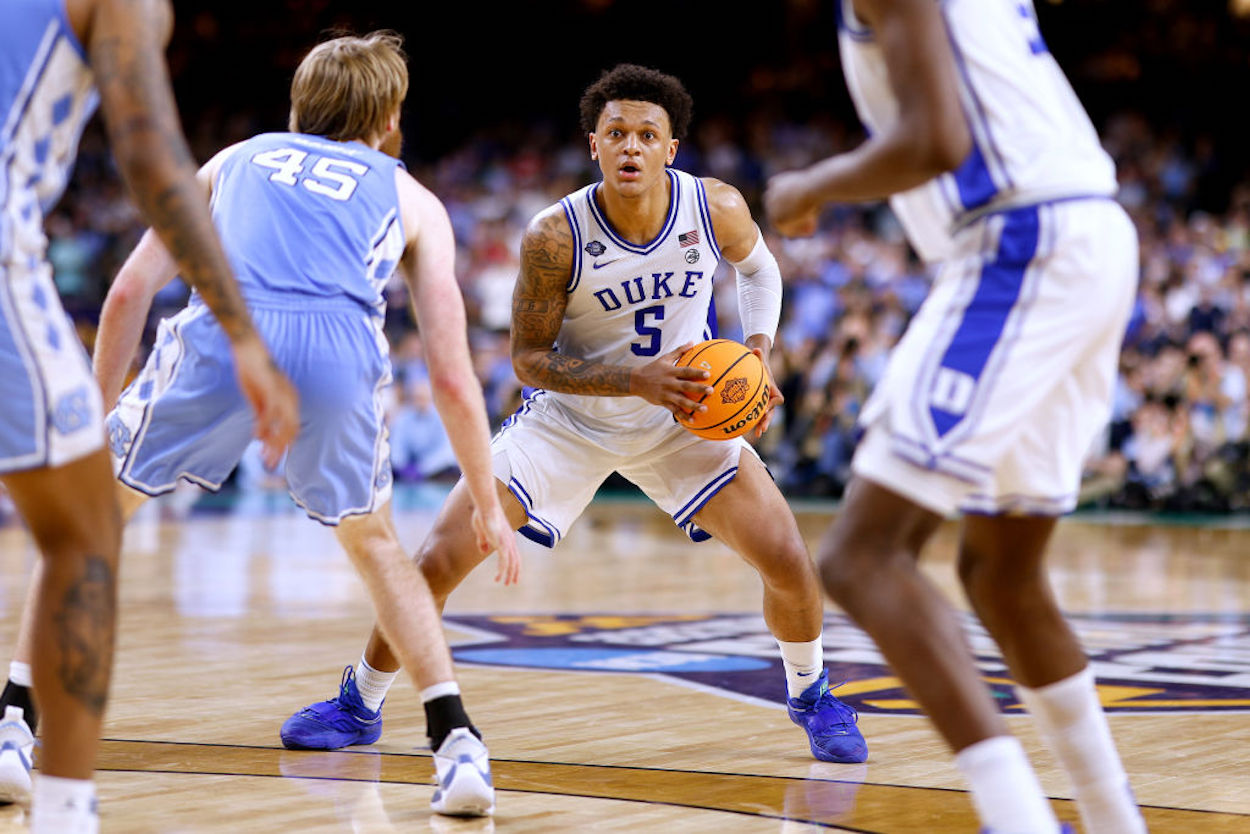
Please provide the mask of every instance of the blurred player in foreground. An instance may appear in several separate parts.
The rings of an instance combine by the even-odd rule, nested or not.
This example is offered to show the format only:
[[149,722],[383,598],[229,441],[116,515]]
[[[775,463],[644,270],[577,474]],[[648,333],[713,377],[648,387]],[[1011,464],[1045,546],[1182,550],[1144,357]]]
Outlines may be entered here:
[[121,524],[116,487],[104,447],[103,407],[85,352],[59,301],[47,255],[43,218],[65,189],[84,125],[100,103],[114,155],[135,200],[223,331],[222,359],[245,400],[243,420],[276,457],[284,451],[298,428],[296,396],[273,364],[247,313],[214,230],[179,123],[163,55],[173,22],[169,4],[161,0],[6,0],[0,10],[0,318],[0,474],[40,551],[24,618],[23,704],[7,702],[0,728],[0,798],[21,802],[30,797],[33,707],[28,688],[34,684],[45,719],[39,773],[33,787],[31,830],[37,832],[92,832],[98,830],[93,772],[112,669]]
[[1070,778],[1087,832],[1133,834],[1146,830],[1103,715],[1087,659],[1053,599],[1042,562],[1057,516],[1074,508],[1084,455],[1108,419],[1118,351],[1137,285],[1137,240],[1130,219],[1115,201],[1115,171],[1085,112],[1044,43],[1031,4],[977,0],[839,0],[839,42],[848,86],[871,138],[855,150],[771,179],[765,197],[768,217],[786,235],[812,234],[824,204],[888,198],[918,254],[940,267],[930,294],[904,335],[860,418],[867,432],[853,458],[853,478],[843,507],[820,547],[818,560],[825,589],[872,638],[955,752],[985,830],[997,834],[1053,834],[1061,829],[1018,740],[1011,736],[979,675],[951,605],[916,567],[922,547],[946,514],[964,515],[958,572],[973,608],[1000,647],[1024,702]]

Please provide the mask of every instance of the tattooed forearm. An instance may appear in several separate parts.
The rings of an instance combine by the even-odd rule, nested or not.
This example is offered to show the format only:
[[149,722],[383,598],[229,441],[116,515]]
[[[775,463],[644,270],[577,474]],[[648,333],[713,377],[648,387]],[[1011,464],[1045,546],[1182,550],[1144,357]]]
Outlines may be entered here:
[[154,0],[115,0],[100,5],[89,46],[91,62],[114,154],[139,208],[179,265],[182,276],[197,289],[228,335],[236,341],[253,333],[251,321],[212,223],[204,191],[195,178],[195,165],[180,126],[163,56],[163,46],[168,26],[168,5]]
[[113,654],[116,619],[116,578],[109,561],[101,556],[87,556],[84,573],[72,583],[58,602],[52,614],[54,638],[61,658],[57,673],[65,692],[80,701],[96,715],[102,715],[107,701]]
[[577,394],[600,396],[625,396],[630,394],[630,368],[589,362],[552,351],[528,355],[526,366],[530,383],[548,390]]
[[514,291],[512,314],[512,351],[514,368],[522,382],[554,391],[589,395],[622,396],[629,394],[630,372],[628,368],[589,362],[557,352],[553,347],[562,325],[567,304],[567,288],[575,255],[572,236],[568,223],[558,206],[536,217],[527,230],[522,246],[520,274]]

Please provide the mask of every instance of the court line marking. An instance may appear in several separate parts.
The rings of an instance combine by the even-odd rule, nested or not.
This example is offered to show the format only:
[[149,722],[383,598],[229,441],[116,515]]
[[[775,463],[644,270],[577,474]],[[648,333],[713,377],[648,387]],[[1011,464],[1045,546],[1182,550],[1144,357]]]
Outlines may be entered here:
[[[98,769],[104,772],[154,773],[304,779],[349,782],[424,785],[433,786],[430,752],[360,751],[296,751],[265,745],[103,738]],[[764,808],[758,796],[742,802],[752,807],[734,807],[734,803],[709,804],[680,798],[660,799],[640,794],[655,787],[642,784],[593,786],[591,773],[604,772],[641,778],[665,773],[664,785],[675,776],[687,776],[693,781],[708,779],[714,784],[701,786],[703,795],[714,793],[711,788],[731,789],[736,796],[746,787],[775,791],[779,786],[834,785],[932,795],[967,795],[961,789],[799,776],[751,774],[672,768],[505,759],[492,759],[498,791],[612,800],[679,807],[798,822],[858,834],[878,834],[874,830],[852,827],[817,813],[786,814],[784,809]],[[1250,818],[1250,814],[1160,805],[1141,805],[1142,811],[1194,815],[1217,821]],[[198,766],[193,757],[181,756],[174,764],[145,762],[143,757],[174,749],[184,754],[195,749],[217,758],[209,765]],[[219,758],[224,751],[252,757],[249,761],[223,769]],[[401,771],[419,764],[426,769],[421,776],[408,776]],[[1049,797],[1062,807],[1074,810],[1074,803],[1067,798]],[[282,757],[291,756],[290,772],[284,772]],[[256,761],[256,753],[273,754],[269,761]],[[583,785],[575,785],[578,771],[584,771]],[[852,792],[850,806],[837,812],[853,809],[857,796]],[[399,772],[383,775],[383,768]],[[301,772],[300,764],[314,766]],[[691,790],[690,797],[701,795]]]

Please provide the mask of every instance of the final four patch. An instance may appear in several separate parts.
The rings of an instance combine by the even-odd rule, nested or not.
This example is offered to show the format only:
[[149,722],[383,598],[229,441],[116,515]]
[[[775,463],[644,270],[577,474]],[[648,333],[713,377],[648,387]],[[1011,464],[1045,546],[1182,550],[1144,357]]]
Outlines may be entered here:
[[[601,615],[545,615],[448,618],[447,627],[473,635],[456,643],[452,652],[459,663],[610,673],[641,673],[665,676],[742,699],[783,703],[784,680],[776,644],[759,615],[703,615],[639,616],[607,614]],[[1250,615],[1109,614],[1068,617],[1091,660],[1103,706],[1109,711],[1125,713],[1250,711]],[[842,615],[827,615],[824,628],[825,658],[832,682],[845,681],[837,690],[838,697],[863,712],[916,715],[919,711],[890,672],[871,640]],[[983,675],[1005,714],[1022,711],[996,646],[979,624],[967,617],[964,627]]]

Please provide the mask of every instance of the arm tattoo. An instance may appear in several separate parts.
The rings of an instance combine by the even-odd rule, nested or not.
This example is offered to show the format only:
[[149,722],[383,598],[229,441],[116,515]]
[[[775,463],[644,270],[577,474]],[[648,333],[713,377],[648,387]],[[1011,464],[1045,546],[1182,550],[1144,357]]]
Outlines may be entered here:
[[60,663],[57,673],[66,692],[81,702],[96,715],[103,715],[110,682],[116,620],[116,578],[108,561],[100,555],[87,556],[82,576],[74,580],[58,602],[52,614],[55,642],[60,655]]
[[194,161],[180,127],[160,44],[152,23],[143,16],[151,3],[114,3],[106,21],[98,21],[90,46],[91,63],[114,153],[139,208],[178,263],[182,276],[196,289],[228,335],[234,340],[253,333],[251,320],[213,226],[204,191],[195,178]]
[[630,394],[630,368],[586,361],[559,353],[554,347],[567,307],[567,286],[573,261],[577,254],[573,249],[572,236],[565,217],[559,212],[549,212],[535,222],[527,232],[522,247],[522,263],[513,298],[512,329],[512,351],[515,364],[523,382],[554,391],[584,395],[623,396]]

